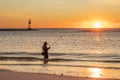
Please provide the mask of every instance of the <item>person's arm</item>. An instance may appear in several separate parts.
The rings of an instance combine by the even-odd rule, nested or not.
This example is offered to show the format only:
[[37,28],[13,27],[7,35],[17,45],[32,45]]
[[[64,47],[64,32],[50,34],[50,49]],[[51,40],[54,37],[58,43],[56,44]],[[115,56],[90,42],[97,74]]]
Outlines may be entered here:
[[46,48],[49,49],[50,49],[50,47]]

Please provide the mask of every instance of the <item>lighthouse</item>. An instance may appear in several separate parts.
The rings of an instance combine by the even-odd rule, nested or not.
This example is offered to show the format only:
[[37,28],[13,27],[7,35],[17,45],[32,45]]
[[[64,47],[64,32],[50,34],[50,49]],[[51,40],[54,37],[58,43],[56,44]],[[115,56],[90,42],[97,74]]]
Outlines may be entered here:
[[31,30],[31,23],[32,23],[30,18],[28,21],[28,30]]

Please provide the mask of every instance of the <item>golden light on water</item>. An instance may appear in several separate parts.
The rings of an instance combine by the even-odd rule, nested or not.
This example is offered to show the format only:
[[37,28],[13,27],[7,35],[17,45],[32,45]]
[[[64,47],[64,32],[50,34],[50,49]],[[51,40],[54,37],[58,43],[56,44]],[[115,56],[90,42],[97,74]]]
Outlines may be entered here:
[[89,69],[90,73],[90,76],[95,78],[99,78],[102,77],[102,70],[98,68],[91,68]]

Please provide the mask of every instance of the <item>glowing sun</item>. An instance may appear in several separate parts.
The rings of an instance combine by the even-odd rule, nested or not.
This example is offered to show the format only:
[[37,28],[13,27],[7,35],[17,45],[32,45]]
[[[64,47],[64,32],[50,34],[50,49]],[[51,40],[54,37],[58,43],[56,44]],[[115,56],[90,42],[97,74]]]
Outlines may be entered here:
[[102,23],[100,22],[94,22],[93,24],[93,28],[101,28],[102,27]]

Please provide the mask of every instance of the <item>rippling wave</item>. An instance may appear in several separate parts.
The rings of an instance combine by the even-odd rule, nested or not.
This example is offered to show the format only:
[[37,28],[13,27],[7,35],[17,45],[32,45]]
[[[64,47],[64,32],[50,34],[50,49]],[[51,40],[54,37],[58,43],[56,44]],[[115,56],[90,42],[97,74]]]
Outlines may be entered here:
[[[114,55],[116,54],[112,55],[108,55],[102,54],[103,55],[99,54],[100,55],[96,54],[80,54],[72,53],[74,54],[64,53],[50,53],[49,52],[50,56],[53,56],[48,60],[51,61],[58,62],[58,61],[62,62],[63,61],[73,61],[88,62],[100,62],[115,63],[120,63],[120,57],[119,59],[120,55]],[[14,53],[16,52],[12,52],[10,53],[0,53],[0,60],[19,60],[19,61],[23,60],[27,61],[28,59],[28,61],[43,60],[41,53],[30,53],[20,52],[16,53],[18,52]],[[70,59],[66,56],[72,56],[74,57]],[[104,58],[106,59],[103,59]]]

